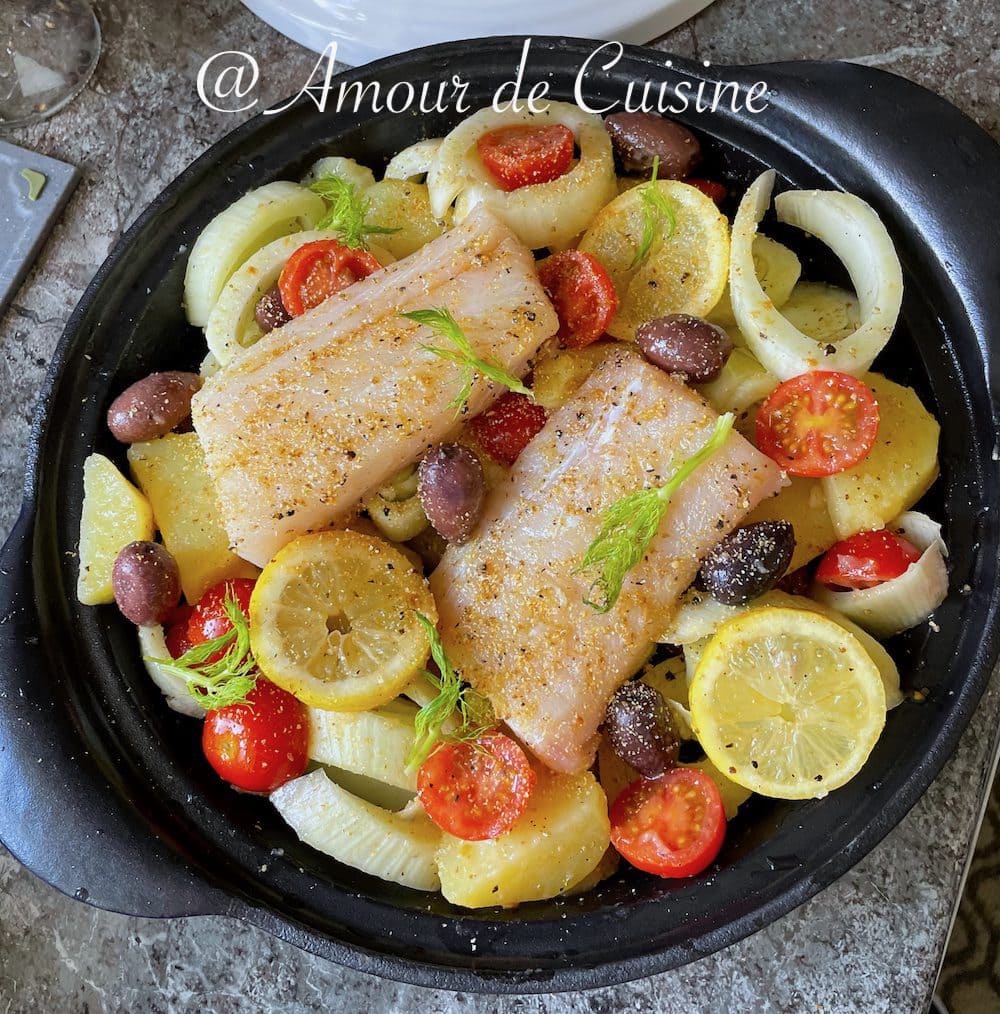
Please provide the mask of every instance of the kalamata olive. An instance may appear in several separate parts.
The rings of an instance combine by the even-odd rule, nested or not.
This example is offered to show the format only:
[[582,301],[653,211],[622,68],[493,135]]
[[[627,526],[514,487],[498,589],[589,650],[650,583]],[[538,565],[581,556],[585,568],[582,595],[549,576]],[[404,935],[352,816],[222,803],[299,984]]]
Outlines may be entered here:
[[137,541],[129,544],[120,551],[113,566],[112,583],[116,603],[123,615],[137,625],[149,625],[161,623],[178,604],[181,593],[180,573],[175,559],[161,544],[145,541]]
[[714,380],[719,376],[733,349],[733,342],[723,328],[688,314],[673,314],[652,320],[641,325],[636,331],[636,342],[648,361],[668,372],[683,374],[690,383],[699,384]]
[[282,300],[278,285],[274,284],[259,300],[255,309],[255,319],[262,331],[266,333],[283,326],[291,320],[291,316],[287,311]]
[[758,521],[736,529],[714,548],[705,559],[698,574],[699,584],[717,600],[726,605],[743,605],[772,588],[782,577],[790,564],[795,548],[795,539],[792,525],[784,521]]
[[662,695],[656,688],[639,681],[631,681],[620,687],[611,698],[606,713],[603,730],[618,757],[648,778],[656,777],[676,765],[680,748],[680,741],[669,708]]
[[655,157],[659,158],[658,179],[680,179],[689,175],[701,160],[701,148],[697,137],[687,128],[676,122],[651,113],[637,112],[625,112],[609,115],[604,122],[612,142],[614,152],[626,172],[649,174]]
[[469,448],[459,444],[441,444],[432,449],[421,462],[418,471],[418,494],[426,516],[435,530],[449,542],[462,542],[468,539],[480,516],[485,494],[485,481],[481,464],[477,456]]
[[168,371],[152,374],[132,384],[113,401],[108,411],[107,424],[112,434],[123,443],[135,443],[159,438],[175,429],[190,416],[192,396],[200,389],[201,379],[197,374],[178,371]]

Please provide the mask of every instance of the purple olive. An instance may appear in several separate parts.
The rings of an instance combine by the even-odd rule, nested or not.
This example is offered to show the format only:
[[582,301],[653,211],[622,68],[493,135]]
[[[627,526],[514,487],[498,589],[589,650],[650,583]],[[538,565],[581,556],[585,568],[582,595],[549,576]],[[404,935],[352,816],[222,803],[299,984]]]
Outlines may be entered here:
[[181,587],[179,568],[173,556],[161,544],[145,541],[136,541],[125,546],[119,553],[113,566],[112,583],[116,603],[123,615],[137,625],[151,625],[163,622],[180,601]]
[[655,688],[640,681],[631,681],[620,687],[612,697],[607,708],[603,729],[604,733],[617,756],[647,778],[657,777],[676,765],[680,749],[680,741],[669,708],[660,692]]
[[710,382],[719,376],[733,350],[733,342],[723,328],[688,314],[674,314],[652,320],[640,326],[636,333],[636,342],[648,361],[670,373],[683,374],[688,382],[698,384]]
[[467,540],[479,519],[485,495],[485,480],[480,460],[469,448],[459,444],[442,444],[433,448],[420,463],[418,470],[418,494],[425,513],[433,528],[448,541],[460,543]]
[[681,179],[689,175],[701,160],[701,148],[697,137],[687,128],[676,122],[651,113],[637,112],[624,112],[610,115],[605,120],[605,126],[611,138],[614,152],[626,172],[649,174],[655,158],[659,158],[658,179]]
[[192,396],[200,389],[202,381],[197,374],[179,371],[167,371],[152,374],[131,385],[113,401],[108,411],[107,424],[114,437],[123,443],[143,442],[161,437],[183,424],[190,417]]
[[720,603],[731,606],[744,605],[773,587],[784,575],[791,561],[796,544],[792,525],[785,521],[759,521],[737,528],[710,551],[699,570],[697,583]]
[[287,324],[292,318],[284,306],[278,285],[274,284],[259,300],[255,309],[255,319],[264,334]]

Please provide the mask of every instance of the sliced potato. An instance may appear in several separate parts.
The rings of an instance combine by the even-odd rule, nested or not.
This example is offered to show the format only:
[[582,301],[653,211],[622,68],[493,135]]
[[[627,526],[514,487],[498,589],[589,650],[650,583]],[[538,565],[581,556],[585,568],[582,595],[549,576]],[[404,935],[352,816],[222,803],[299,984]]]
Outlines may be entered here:
[[602,737],[597,756],[597,771],[600,785],[605,794],[609,808],[627,786],[641,776],[636,770],[619,758],[606,739]]
[[762,367],[753,355],[747,349],[736,347],[732,352],[721,373],[717,379],[697,388],[718,413],[732,412],[738,415],[745,412],[770,394],[779,383],[778,379]]
[[550,412],[560,407],[573,396],[614,344],[601,341],[583,348],[557,350],[555,354],[536,365],[533,375],[532,392],[535,400]]
[[790,572],[796,570],[827,550],[839,539],[827,506],[827,500],[821,479],[789,476],[790,484],[781,489],[777,495],[761,502],[745,519],[744,524],[765,520],[781,520],[789,522],[793,526],[795,537],[795,548],[789,568]]
[[442,892],[450,902],[472,908],[499,906],[510,907],[529,901],[554,897],[581,881],[597,867],[611,842],[606,796],[590,772],[578,775],[559,774],[538,768],[537,781],[525,814],[510,831],[493,840],[469,842],[444,834],[437,858]]
[[390,812],[398,813],[411,805],[415,797],[413,792],[346,769],[324,764],[323,769],[330,778],[349,793]]
[[383,179],[366,191],[365,196],[370,203],[367,221],[371,224],[399,230],[392,233],[375,235],[376,242],[398,259],[406,257],[443,233],[447,227],[448,221],[435,218],[431,211],[427,188],[424,184],[395,179]]
[[418,708],[410,702],[397,699],[382,707],[371,711],[352,713],[308,708],[310,758],[411,792],[416,792],[416,773],[406,771],[406,761],[414,741],[414,721]]
[[576,896],[585,894],[616,873],[620,865],[620,857],[616,850],[610,845],[597,865],[588,875],[565,891],[565,895]]
[[861,324],[861,315],[859,301],[854,293],[836,286],[819,282],[799,282],[781,308],[783,316],[805,334],[816,340],[835,344],[854,332]]
[[828,509],[837,537],[842,539],[864,530],[881,529],[899,514],[913,506],[924,494],[937,477],[939,424],[924,407],[912,389],[895,383],[878,374],[868,373],[863,378],[874,392],[879,405],[880,423],[875,445],[865,460],[845,472],[822,479]]
[[[782,308],[792,295],[801,273],[801,264],[796,254],[782,244],[758,233],[753,242],[752,255],[756,275],[764,291],[775,307]],[[727,284],[722,296],[707,318],[711,321],[726,328],[735,342],[745,344],[733,313]]]
[[732,820],[736,815],[740,806],[753,795],[751,791],[727,778],[706,756],[696,762],[679,764],[680,767],[695,769],[707,774],[715,783],[719,790],[727,820]]
[[393,813],[353,795],[333,782],[322,769],[317,770],[282,785],[269,798],[302,841],[343,863],[376,877],[418,890],[433,891],[439,887],[435,856],[442,834],[420,808],[415,806],[400,813]]
[[184,282],[184,303],[189,322],[203,328],[225,284],[232,275],[253,253],[274,240],[290,233],[313,228],[326,212],[325,202],[309,189],[288,181],[275,181],[246,194],[215,217],[199,235],[189,255]]
[[85,605],[113,603],[112,572],[117,554],[132,541],[150,541],[155,535],[153,512],[146,497],[128,481],[108,458],[96,453],[88,456],[83,465],[84,499],[82,509],[79,548],[79,570],[76,597]]
[[196,432],[171,433],[157,440],[134,444],[129,448],[128,457],[133,475],[150,502],[164,544],[174,557],[179,567],[184,594],[189,603],[196,603],[208,588],[223,580],[257,576],[258,569],[232,552],[219,514],[214,486],[207,470],[201,445]]
[[712,200],[693,187],[676,181],[657,181],[654,185],[671,206],[676,223],[672,230],[663,222],[647,257],[637,265],[634,260],[641,246],[647,209],[642,187],[625,191],[598,212],[580,242],[579,248],[596,256],[609,272],[619,298],[619,310],[607,329],[616,338],[633,340],[637,327],[646,321],[672,313],[686,313],[703,317],[717,304],[725,288],[729,262],[729,224]]

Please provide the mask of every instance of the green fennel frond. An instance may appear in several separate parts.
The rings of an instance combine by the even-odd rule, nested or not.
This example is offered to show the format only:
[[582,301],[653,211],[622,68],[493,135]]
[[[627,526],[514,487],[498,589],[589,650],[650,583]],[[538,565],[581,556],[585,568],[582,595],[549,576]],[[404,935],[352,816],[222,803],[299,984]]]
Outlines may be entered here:
[[588,548],[584,557],[574,573],[597,571],[583,601],[600,613],[606,613],[614,606],[620,595],[626,574],[643,559],[650,543],[656,534],[673,495],[686,479],[724,443],[733,426],[734,414],[728,413],[718,418],[712,435],[702,447],[684,462],[663,486],[639,490],[622,498],[610,506],[605,513],[600,531]]
[[[227,591],[224,608],[233,628],[213,640],[195,646],[176,659],[146,659],[184,680],[193,699],[205,710],[213,710],[235,704],[246,702],[247,695],[256,685],[256,663],[251,652],[248,622],[238,602]],[[217,660],[209,661],[221,651],[224,653]]]
[[[407,759],[407,770],[415,770],[423,763],[440,740],[461,741],[476,740],[496,724],[489,702],[481,695],[464,684],[450,664],[435,626],[426,616],[417,611],[416,617],[424,628],[428,638],[432,657],[439,670],[440,676],[423,669],[423,675],[438,691],[437,696],[419,709],[414,721],[414,743]],[[454,715],[458,717],[458,728],[445,734],[444,727]]]
[[658,233],[663,232],[668,239],[676,229],[676,218],[672,207],[668,199],[656,185],[659,163],[658,155],[654,159],[651,178],[648,182],[641,184],[636,188],[642,202],[643,222],[643,231],[640,244],[630,265],[630,269],[637,267],[648,257]]
[[452,343],[452,347],[421,345],[422,349],[438,357],[457,364],[463,368],[463,379],[459,392],[449,405],[459,415],[463,412],[470,396],[476,372],[514,392],[531,396],[531,391],[515,377],[496,364],[478,357],[461,327],[445,307],[404,312],[401,316],[431,328],[439,335]]
[[400,229],[371,224],[366,221],[371,202],[357,191],[354,185],[336,176],[324,176],[310,184],[310,189],[326,200],[330,206],[326,214],[315,226],[319,230],[331,229],[338,231],[340,240],[344,245],[353,248],[366,248],[365,236],[376,234],[392,234]]

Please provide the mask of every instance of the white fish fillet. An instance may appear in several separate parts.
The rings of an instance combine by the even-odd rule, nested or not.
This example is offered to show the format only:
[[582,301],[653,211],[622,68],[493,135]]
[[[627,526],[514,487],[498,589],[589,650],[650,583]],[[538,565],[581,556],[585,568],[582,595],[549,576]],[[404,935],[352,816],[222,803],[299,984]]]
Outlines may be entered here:
[[[328,527],[346,517],[362,498],[459,427],[450,403],[462,385],[462,367],[426,352],[421,344],[449,345],[428,328],[399,317],[402,311],[446,306],[464,330],[477,354],[522,377],[541,344],[557,331],[557,317],[538,280],[533,256],[506,227],[484,210],[410,256],[353,285],[265,337],[207,382],[193,402],[193,417],[217,491],[223,523],[236,553],[260,566],[298,534]],[[470,416],[480,412],[503,391],[477,375],[468,409]]]
[[576,395],[554,414],[522,454],[508,478],[489,495],[481,521],[467,544],[450,546],[430,580],[439,609],[441,637],[450,660],[463,677],[489,697],[498,716],[551,768],[569,773],[583,771],[593,762],[598,728],[613,690],[638,670],[708,551],[733,529],[760,500],[777,492],[783,481],[779,468],[736,433],[678,489],[644,560],[628,574],[618,603],[604,616],[583,603],[591,578],[573,573],[600,527],[602,512],[619,498],[646,485],[660,485],[709,438],[718,415],[695,393],[644,360],[627,346],[612,349]]

